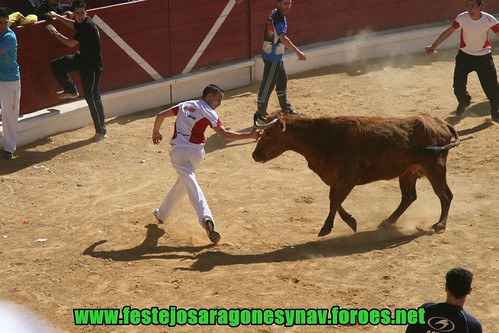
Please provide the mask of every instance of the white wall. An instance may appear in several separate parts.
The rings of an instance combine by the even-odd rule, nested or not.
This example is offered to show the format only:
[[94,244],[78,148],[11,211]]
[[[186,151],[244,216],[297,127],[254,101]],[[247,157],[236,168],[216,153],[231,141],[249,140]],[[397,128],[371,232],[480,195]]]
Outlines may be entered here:
[[[258,56],[255,60],[244,61],[169,79],[124,90],[107,93],[102,95],[106,116],[110,118],[132,113],[150,108],[176,103],[187,99],[199,97],[201,91],[207,83],[215,83],[228,90],[250,85],[253,80],[262,80],[263,63]],[[307,62],[298,61],[294,54],[288,52],[285,56],[285,64],[288,74],[298,73],[321,67],[365,59],[420,52],[424,52],[424,46],[431,44],[451,23],[446,22],[441,24],[429,26],[420,26],[378,33],[370,33],[366,32],[353,37],[317,44],[299,47],[307,54]],[[62,132],[77,129],[92,123],[89,111],[84,99],[80,99],[75,101],[26,115],[19,119],[19,146],[28,144],[42,138]],[[452,37],[442,44],[440,48],[457,47],[459,35],[457,31]]]

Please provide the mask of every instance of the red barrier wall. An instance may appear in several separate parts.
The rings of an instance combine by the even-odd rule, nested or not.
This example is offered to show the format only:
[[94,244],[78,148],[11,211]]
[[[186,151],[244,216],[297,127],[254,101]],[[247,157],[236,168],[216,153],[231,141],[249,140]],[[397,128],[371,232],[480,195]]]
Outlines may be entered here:
[[[134,51],[163,78],[168,78],[181,74],[230,0],[138,0],[133,2],[88,10],[91,17],[97,16],[111,29]],[[413,0],[296,0],[288,17],[290,38],[298,46],[350,36],[364,30],[379,31],[413,25],[451,20],[464,9],[464,1],[458,0],[425,1]],[[60,90],[50,70],[49,64],[52,59],[75,52],[60,43],[45,30],[46,22],[42,21],[30,26],[13,28],[18,36],[22,87],[21,113],[28,113],[61,103],[53,94]],[[195,65],[193,71],[243,59],[249,59],[260,53],[264,24],[271,9],[275,7],[276,2],[268,0],[244,0],[243,4],[235,5]],[[104,70],[100,91],[105,92],[155,81],[152,77],[129,56],[105,31],[101,30],[101,38],[104,61]],[[489,1],[485,10],[491,13],[499,13],[499,2]],[[71,37],[73,32],[56,22],[57,28],[64,34]],[[89,5],[104,4],[112,1],[88,1]],[[77,73],[73,77],[82,91]]]

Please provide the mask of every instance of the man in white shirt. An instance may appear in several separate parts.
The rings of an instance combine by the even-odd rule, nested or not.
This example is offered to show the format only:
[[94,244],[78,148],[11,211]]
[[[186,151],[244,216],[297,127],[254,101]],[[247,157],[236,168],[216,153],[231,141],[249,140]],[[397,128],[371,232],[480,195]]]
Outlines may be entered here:
[[459,103],[456,109],[456,115],[462,115],[471,102],[471,97],[467,89],[467,79],[469,73],[476,71],[483,89],[490,103],[491,109],[491,116],[494,121],[499,122],[499,85],[497,79],[497,74],[491,52],[491,47],[488,37],[489,28],[499,38],[499,23],[495,17],[487,13],[482,11],[484,4],[483,0],[466,0],[465,5],[467,10],[457,16],[452,25],[442,33],[432,45],[424,47],[428,53],[434,53],[437,46],[443,42],[454,33],[457,29],[461,28],[460,43],[459,51],[456,57],[456,61],[454,75],[454,93]]
[[251,132],[234,132],[225,129],[214,109],[220,106],[224,96],[224,91],[213,83],[204,88],[202,99],[186,101],[160,112],[155,119],[152,136],[153,144],[159,144],[163,139],[160,129],[165,118],[176,116],[175,126],[173,136],[170,142],[171,148],[170,158],[173,167],[178,175],[178,179],[167,195],[160,207],[152,211],[159,223],[163,223],[171,214],[173,209],[186,194],[196,211],[200,224],[205,230],[212,243],[218,243],[221,237],[215,229],[214,220],[206,199],[196,179],[194,172],[205,155],[204,146],[206,140],[204,134],[208,126],[212,127],[218,136],[225,140],[231,141],[247,139],[258,139],[262,133],[254,128]]

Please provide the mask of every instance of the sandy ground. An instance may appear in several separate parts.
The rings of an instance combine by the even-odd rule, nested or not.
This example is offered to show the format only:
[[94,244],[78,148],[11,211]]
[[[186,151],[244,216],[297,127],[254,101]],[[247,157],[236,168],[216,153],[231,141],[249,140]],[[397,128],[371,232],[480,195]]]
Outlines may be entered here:
[[[211,246],[187,199],[164,225],[158,225],[151,213],[160,203],[176,178],[168,157],[168,139],[159,146],[152,145],[150,138],[154,117],[160,108],[108,120],[109,137],[98,144],[88,140],[94,134],[91,126],[50,137],[18,150],[18,159],[0,162],[0,298],[21,304],[38,313],[63,332],[227,332],[229,327],[74,326],[72,308],[121,308],[127,305],[137,308],[282,308],[415,308],[427,301],[444,301],[444,273],[453,266],[466,266],[475,273],[474,288],[464,307],[481,321],[485,332],[494,332],[499,318],[499,264],[498,231],[499,126],[490,121],[489,107],[475,74],[470,75],[469,87],[473,97],[472,105],[462,117],[456,117],[454,111],[456,104],[451,88],[455,49],[432,55],[420,54],[330,67],[290,77],[288,92],[292,104],[306,116],[350,115],[404,116],[425,113],[443,118],[454,124],[464,142],[450,152],[448,162],[448,183],[454,194],[446,232],[437,235],[429,231],[440,215],[439,203],[426,178],[418,182],[418,198],[393,229],[377,229],[378,224],[394,210],[400,199],[397,180],[378,182],[355,188],[343,206],[357,218],[359,225],[356,235],[337,217],[332,234],[323,238],[316,237],[328,213],[328,187],[308,168],[302,156],[289,152],[265,164],[257,164],[250,158],[256,142],[250,140],[227,143],[218,138],[212,130],[207,130],[206,157],[196,173],[211,206],[223,241],[216,246]],[[217,110],[226,127],[235,130],[250,129],[259,84],[247,87],[227,92],[223,105]],[[239,327],[233,330],[245,332],[404,332],[405,326],[367,326],[350,327],[276,326]],[[163,135],[171,136],[173,120],[169,118],[163,126]],[[277,99],[273,94],[269,111],[277,111]]]

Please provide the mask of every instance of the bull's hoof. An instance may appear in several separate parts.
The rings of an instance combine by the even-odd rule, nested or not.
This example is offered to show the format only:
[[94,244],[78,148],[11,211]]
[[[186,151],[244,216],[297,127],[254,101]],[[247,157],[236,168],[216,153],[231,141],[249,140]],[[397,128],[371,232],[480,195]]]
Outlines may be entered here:
[[395,221],[389,220],[391,219],[387,219],[385,220],[378,225],[378,228],[391,228],[395,225]]
[[332,229],[332,228],[323,227],[323,229],[322,227],[319,233],[318,236],[319,237],[325,236],[331,233]]
[[352,217],[345,220],[345,221],[348,226],[356,233],[357,229],[357,221],[355,220],[356,219]]
[[441,223],[437,223],[433,225],[432,228],[436,233],[443,233],[445,231],[446,225]]

